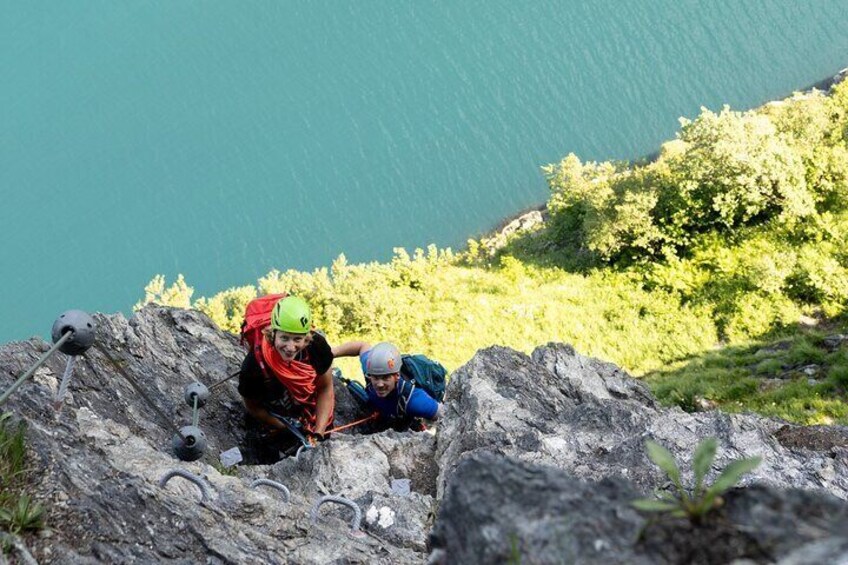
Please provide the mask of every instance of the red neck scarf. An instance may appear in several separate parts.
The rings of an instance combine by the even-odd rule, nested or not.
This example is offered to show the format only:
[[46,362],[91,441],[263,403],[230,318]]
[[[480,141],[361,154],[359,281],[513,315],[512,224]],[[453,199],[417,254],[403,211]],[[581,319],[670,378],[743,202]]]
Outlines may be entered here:
[[293,401],[302,407],[303,411],[300,418],[306,429],[311,432],[315,430],[317,409],[316,386],[317,374],[315,370],[310,364],[298,361],[285,362],[279,353],[267,339],[262,339],[261,350],[264,361],[274,376],[288,391]]

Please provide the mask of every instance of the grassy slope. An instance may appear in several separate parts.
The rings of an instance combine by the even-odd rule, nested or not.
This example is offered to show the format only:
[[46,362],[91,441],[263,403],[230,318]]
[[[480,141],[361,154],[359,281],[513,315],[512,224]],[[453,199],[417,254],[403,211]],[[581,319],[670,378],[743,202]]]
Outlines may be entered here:
[[[625,279],[603,275],[585,276],[554,269],[530,267],[509,260],[504,268],[488,268],[451,265],[438,268],[430,275],[433,299],[421,301],[421,308],[405,312],[403,322],[380,334],[366,332],[365,337],[373,341],[381,339],[396,340],[408,350],[422,351],[439,359],[451,369],[465,362],[479,349],[492,345],[503,345],[529,353],[537,346],[550,341],[567,342],[586,354],[612,360],[638,373],[661,367],[663,363],[710,348],[715,340],[714,328],[705,313],[679,307],[663,293],[646,293]],[[358,337],[353,335],[337,335],[338,340]]]
[[[371,277],[356,271],[362,266],[352,266],[344,277],[357,291],[397,306],[388,317],[396,322],[381,328],[364,327],[357,331],[322,323],[319,310],[318,326],[331,328],[327,335],[333,344],[350,339],[393,340],[409,352],[425,352],[455,370],[478,350],[491,345],[504,345],[529,353],[539,345],[552,341],[570,343],[580,352],[617,363],[635,375],[643,376],[661,400],[691,410],[718,407],[730,411],[751,410],[801,423],[848,423],[848,405],[845,388],[848,383],[848,356],[842,347],[827,348],[823,338],[844,330],[839,320],[828,322],[826,328],[814,329],[796,324],[785,326],[759,339],[738,340],[720,346],[716,322],[708,308],[681,304],[680,296],[660,290],[645,291],[639,280],[625,273],[597,271],[586,274],[572,273],[557,268],[534,266],[509,258],[497,266],[438,265],[426,268],[426,288],[393,287],[375,288]],[[359,377],[357,361],[348,359],[339,363],[346,375]],[[814,376],[800,371],[811,364],[818,365]]]
[[715,407],[734,412],[752,411],[804,424],[848,424],[848,353],[843,342],[825,339],[844,326],[831,324],[827,331],[799,326],[784,329],[782,338],[760,340],[745,344],[725,347],[647,375],[647,381],[659,398],[669,404],[676,404],[690,411]]

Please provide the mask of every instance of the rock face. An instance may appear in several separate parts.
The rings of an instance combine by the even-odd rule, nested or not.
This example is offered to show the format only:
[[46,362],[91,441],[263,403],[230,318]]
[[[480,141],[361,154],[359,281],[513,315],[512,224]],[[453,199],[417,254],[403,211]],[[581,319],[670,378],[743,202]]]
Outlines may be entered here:
[[[723,563],[742,557],[768,563],[783,558],[794,564],[804,555],[848,557],[848,453],[846,428],[803,428],[750,415],[730,415],[717,412],[688,414],[678,409],[661,409],[646,388],[613,365],[578,355],[570,346],[551,344],[537,349],[530,357],[498,346],[481,352],[452,375],[447,392],[449,407],[438,436],[440,514],[433,535],[434,561],[473,563],[512,562]],[[717,436],[721,446],[709,479],[734,459],[760,455],[764,462],[742,482],[772,485],[733,492],[724,511],[699,530],[684,524],[648,528],[645,544],[634,542],[645,521],[628,503],[655,489],[668,489],[667,478],[646,458],[643,441],[650,438],[668,447],[680,461],[688,461],[700,438]],[[683,464],[683,483],[693,483],[691,468]],[[783,492],[772,487],[795,487]]]
[[[438,452],[440,472],[439,495],[444,489],[460,459],[470,452],[489,451],[512,456],[523,461],[553,465],[583,480],[600,480],[611,476],[629,480],[646,492],[661,485],[662,473],[645,457],[644,441],[650,438],[668,447],[678,457],[688,458],[701,437],[718,437],[721,445],[715,467],[723,467],[733,459],[760,455],[764,460],[758,469],[746,478],[747,482],[766,481],[776,486],[823,489],[843,499],[848,498],[848,449],[838,442],[811,441],[809,445],[795,441],[784,447],[775,433],[782,429],[781,437],[790,437],[783,423],[750,415],[733,415],[716,412],[686,413],[678,409],[661,409],[645,387],[612,365],[583,357],[567,346],[553,344],[537,349],[530,358],[512,350],[494,347],[482,352],[453,374],[447,393],[450,400],[445,420],[439,430]],[[683,479],[691,481],[691,472],[685,467]],[[832,428],[837,435],[846,431]]]
[[[592,562],[630,563],[687,562],[719,563],[742,557],[758,562],[809,563],[848,560],[848,434],[844,428],[803,428],[752,416],[661,409],[649,391],[614,365],[581,356],[567,346],[550,344],[527,356],[505,348],[484,349],[453,375],[447,390],[447,415],[435,434],[385,432],[368,436],[339,434],[315,448],[269,466],[243,465],[226,472],[218,462],[218,454],[243,442],[245,417],[234,379],[216,388],[200,414],[199,424],[209,440],[205,456],[189,464],[176,459],[171,450],[172,427],[191,423],[192,411],[183,400],[183,388],[195,380],[210,386],[238,369],[244,352],[235,340],[197,312],[149,306],[131,318],[97,315],[97,346],[78,360],[68,396],[58,412],[51,403],[66,360],[57,354],[1,408],[27,421],[32,471],[29,492],[46,505],[48,529],[23,540],[38,561],[61,563],[129,562],[290,563],[487,563],[514,560],[533,563]],[[698,440],[715,435],[721,446],[711,478],[731,459],[761,454],[765,462],[743,482],[750,486],[727,494],[726,504],[698,529],[678,522],[648,528],[641,542],[634,541],[647,519],[630,506],[631,500],[668,485],[644,454],[644,439],[653,438],[686,460]],[[4,390],[49,347],[39,339],[0,346],[0,390]],[[337,387],[336,425],[355,420],[362,412],[342,387]],[[361,512],[360,533],[352,531],[353,510],[327,502],[311,517],[316,502],[324,495],[344,496]],[[106,352],[136,381],[159,410],[152,410],[106,358]],[[177,476],[160,488],[160,478],[175,469],[201,477],[207,496],[188,480]],[[250,487],[257,478],[275,481],[289,488],[290,498],[268,486]],[[692,479],[684,464],[684,482]]]
[[[330,439],[315,450],[270,466],[239,466],[237,477],[222,473],[217,454],[239,444],[244,434],[242,404],[233,379],[218,388],[200,412],[199,423],[209,441],[205,457],[192,463],[180,462],[171,452],[172,431],[141,398],[98,349],[93,348],[77,361],[68,396],[58,413],[51,403],[67,358],[57,353],[2,408],[24,418],[29,425],[27,439],[33,455],[32,493],[47,506],[48,531],[25,539],[31,553],[40,561],[55,563],[136,562],[285,563],[370,562],[421,563],[426,557],[426,537],[432,521],[435,486],[434,459],[435,440],[431,434],[388,434]],[[98,347],[107,350],[177,427],[191,423],[192,411],[183,400],[183,387],[196,380],[209,386],[237,370],[245,353],[234,337],[218,330],[202,313],[149,306],[128,321],[122,316],[94,316],[98,326]],[[49,347],[36,339],[0,347],[0,387],[3,391]],[[364,514],[371,505],[393,511],[392,524],[362,521],[364,536],[351,536],[351,510],[330,504],[321,505],[316,525],[309,519],[313,505],[324,494],[342,495],[358,500]],[[209,488],[209,499],[201,503],[198,487],[177,476],[160,489],[159,478],[176,468],[201,476]],[[258,478],[276,480],[291,488],[291,501],[267,486],[249,487]],[[340,388],[338,424],[355,416],[355,406]],[[404,496],[391,491],[392,479],[411,478],[412,492]]]
[[480,245],[485,252],[487,256],[492,257],[496,255],[498,251],[502,249],[517,235],[533,233],[543,227],[547,217],[547,212],[546,207],[538,210],[534,210],[524,213],[508,222],[488,236],[481,238]]
[[836,498],[801,490],[782,491],[763,485],[728,492],[725,505],[699,526],[680,520],[646,526],[644,518],[629,503],[643,494],[622,479],[603,479],[592,483],[579,480],[558,469],[481,452],[464,458],[457,468],[440,508],[439,519],[433,534],[435,560],[447,563],[595,563],[618,564],[692,563],[727,563],[744,558],[759,562],[804,563],[845,563],[848,538],[845,524],[848,519],[848,505]]

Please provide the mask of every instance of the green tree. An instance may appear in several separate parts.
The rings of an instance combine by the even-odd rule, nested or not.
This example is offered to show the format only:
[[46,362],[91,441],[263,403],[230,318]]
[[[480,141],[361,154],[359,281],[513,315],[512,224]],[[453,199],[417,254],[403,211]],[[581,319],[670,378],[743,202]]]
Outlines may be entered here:
[[784,222],[791,222],[814,213],[814,201],[806,185],[805,169],[801,158],[784,134],[780,133],[768,117],[754,112],[739,113],[725,107],[718,115],[706,109],[693,121],[682,119],[679,138],[684,144],[684,149],[669,160],[669,167],[682,203],[686,204],[691,231],[702,231],[708,228],[731,229],[760,222],[779,215]]

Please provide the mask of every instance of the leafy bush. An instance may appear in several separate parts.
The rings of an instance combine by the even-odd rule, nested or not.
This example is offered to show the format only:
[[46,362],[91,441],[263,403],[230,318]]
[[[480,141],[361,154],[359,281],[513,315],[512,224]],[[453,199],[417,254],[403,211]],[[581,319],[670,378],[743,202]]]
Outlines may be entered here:
[[217,294],[211,298],[202,297],[194,303],[194,308],[204,313],[212,319],[224,330],[235,334],[240,332],[241,324],[247,304],[258,295],[254,286],[243,286],[226,290]]
[[166,281],[164,275],[157,275],[144,287],[145,297],[134,306],[135,311],[139,309],[145,304],[152,303],[183,308],[187,308],[191,307],[191,298],[195,290],[187,285],[181,273],[174,284],[167,288],[165,287]]
[[766,375],[775,375],[781,372],[783,368],[783,363],[778,359],[767,359],[757,365],[754,370],[755,374]]
[[[493,345],[504,345],[530,353],[536,346],[552,341],[570,342],[582,353],[610,360],[638,373],[653,369],[684,356],[700,352],[715,343],[716,335],[706,307],[681,305],[678,297],[663,290],[645,291],[637,277],[607,273],[574,274],[556,268],[538,267],[508,256],[493,266],[465,266],[457,256],[433,249],[409,254],[398,250],[392,263],[351,265],[341,256],[330,269],[317,269],[313,272],[273,271],[251,286],[230,289],[210,298],[200,298],[193,304],[222,328],[236,333],[242,320],[244,304],[254,295],[285,291],[300,295],[311,304],[316,322],[333,344],[352,339],[396,341],[404,351],[426,353],[452,369],[467,361],[477,350]],[[354,375],[360,370],[354,362],[340,365]],[[166,283],[158,295],[170,295]]]
[[587,250],[603,261],[626,263],[644,258],[661,259],[687,255],[699,234],[710,232],[732,234],[741,228],[774,222],[793,236],[808,220],[845,209],[848,192],[848,148],[844,134],[848,115],[848,83],[841,83],[830,97],[820,93],[797,95],[779,104],[748,112],[735,112],[726,107],[717,114],[705,108],[695,120],[681,119],[681,129],[675,141],[666,144],[655,162],[631,166],[618,163],[583,163],[572,153],[560,162],[543,168],[552,193],[548,204],[554,236],[566,251]]
[[825,352],[812,343],[809,338],[802,338],[793,343],[783,359],[790,365],[797,365],[818,364],[825,360]]
[[635,266],[648,286],[681,293],[683,300],[712,305],[722,339],[733,341],[758,336],[776,327],[794,322],[803,311],[821,308],[825,315],[836,316],[848,307],[848,260],[844,244],[848,235],[848,135],[848,82],[843,82],[828,96],[814,90],[749,112],[734,112],[727,108],[717,113],[704,109],[695,120],[683,120],[676,140],[666,144],[655,162],[630,165],[615,163],[582,163],[574,154],[544,169],[551,190],[549,234],[563,254],[589,256],[599,265]]
[[838,365],[830,368],[828,376],[832,383],[843,389],[848,389],[848,366],[844,365]]

